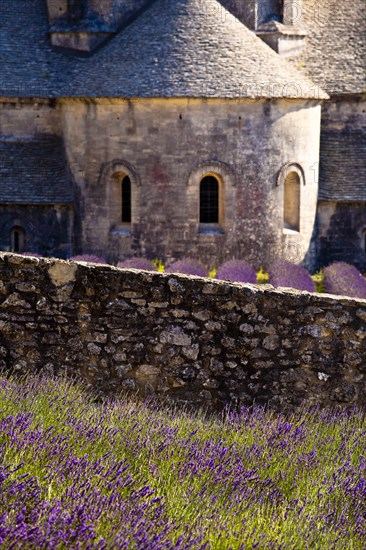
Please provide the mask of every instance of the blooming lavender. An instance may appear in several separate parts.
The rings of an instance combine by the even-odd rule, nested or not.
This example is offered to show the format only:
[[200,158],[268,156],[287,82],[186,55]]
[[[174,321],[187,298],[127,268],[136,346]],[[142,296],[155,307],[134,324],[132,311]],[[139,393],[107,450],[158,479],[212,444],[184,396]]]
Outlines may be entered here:
[[208,274],[208,270],[204,267],[202,263],[192,258],[187,257],[172,263],[165,270],[166,273],[178,273],[197,276],[206,277]]
[[315,288],[314,283],[310,275],[306,269],[299,265],[288,262],[284,260],[276,260],[270,267],[268,271],[269,273],[269,282],[275,287],[288,287],[303,291],[314,292]]
[[356,268],[355,266],[342,262],[337,262],[330,265],[323,270],[325,283],[325,290],[329,293],[339,295],[343,295],[366,299],[366,280]]
[[135,257],[127,259],[120,261],[117,265],[117,267],[129,269],[129,268],[145,270],[156,271],[157,269],[156,267],[151,260],[149,260],[143,257]]
[[227,261],[220,266],[217,271],[216,276],[217,279],[225,279],[230,281],[248,283],[254,284],[257,282],[256,273],[254,269],[246,262],[243,260],[232,259],[232,260]]
[[7,379],[0,375],[0,548],[41,548],[169,550],[203,550],[227,548],[306,548],[363,549],[366,535],[366,417],[364,411],[325,411],[309,410],[286,416],[255,407],[245,408],[238,412],[226,411],[222,417],[207,418],[203,415],[169,410],[147,403],[140,403],[122,398],[96,405],[86,392],[63,379],[30,377],[26,380]]
[[91,263],[103,264],[107,263],[105,258],[101,257],[91,254],[81,254],[83,255],[79,255],[73,256],[69,259],[75,261],[79,261]]

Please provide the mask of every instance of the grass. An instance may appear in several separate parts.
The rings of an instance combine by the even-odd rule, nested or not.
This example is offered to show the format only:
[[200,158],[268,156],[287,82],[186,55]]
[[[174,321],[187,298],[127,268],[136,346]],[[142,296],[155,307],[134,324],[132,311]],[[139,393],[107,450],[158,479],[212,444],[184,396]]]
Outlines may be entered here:
[[208,418],[202,413],[193,414],[124,398],[97,404],[80,386],[62,379],[30,377],[21,381],[0,376],[0,548],[52,548],[211,549],[286,548],[299,550],[308,548],[363,549],[366,535],[366,422],[364,412],[302,411],[287,417],[258,408]]

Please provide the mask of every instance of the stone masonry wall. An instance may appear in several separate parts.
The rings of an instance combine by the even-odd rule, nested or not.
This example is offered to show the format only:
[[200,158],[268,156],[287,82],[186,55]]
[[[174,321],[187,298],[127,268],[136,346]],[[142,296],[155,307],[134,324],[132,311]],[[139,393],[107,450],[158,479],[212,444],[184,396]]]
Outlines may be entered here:
[[115,393],[122,390],[137,391],[143,396],[150,394],[169,401],[218,410],[226,403],[248,405],[254,402],[285,410],[304,403],[326,405],[366,405],[366,300],[274,289],[269,286],[244,285],[193,277],[129,270],[57,260],[30,258],[2,253],[0,259],[0,368],[21,373],[40,371],[77,376],[101,393]]
[[[187,256],[193,256],[214,268],[231,257],[245,258],[256,267],[265,266],[278,257],[299,261],[303,259],[310,243],[315,217],[318,188],[316,174],[319,152],[320,106],[313,100],[207,100],[182,99],[107,99],[89,100],[66,99],[61,101],[63,135],[70,169],[78,191],[81,220],[80,249],[85,253],[96,253],[113,261],[135,255],[161,259],[166,263]],[[289,163],[298,163],[304,172],[304,182],[301,186],[301,215],[300,231],[287,234],[283,229],[283,180],[279,181],[279,172]],[[199,186],[202,177],[212,174],[221,181],[219,225],[207,231],[199,222]],[[117,193],[114,175],[126,173],[132,180],[132,224],[120,224],[121,215],[115,212],[121,202]]]

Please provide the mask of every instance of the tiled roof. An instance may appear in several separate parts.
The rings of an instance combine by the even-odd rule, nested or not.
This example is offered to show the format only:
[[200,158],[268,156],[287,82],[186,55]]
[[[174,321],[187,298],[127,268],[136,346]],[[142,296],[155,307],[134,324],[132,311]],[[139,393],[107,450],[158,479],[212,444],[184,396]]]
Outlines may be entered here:
[[64,157],[62,139],[52,136],[48,136],[30,141],[0,141],[0,203],[25,204],[67,204],[73,202],[73,196],[72,185],[67,173],[66,161]]
[[0,54],[3,66],[0,78],[0,94],[4,96],[37,97],[223,97],[231,98],[244,97],[280,98],[285,97],[314,97],[314,85],[307,77],[303,76],[288,62],[279,56],[214,0],[159,0],[148,2],[147,7],[131,24],[120,30],[116,36],[90,57],[84,58],[53,51],[49,43],[46,4],[45,0],[1,0],[1,31]]
[[337,95],[347,93],[366,93],[366,27],[365,0],[302,0],[301,15],[299,22],[301,26],[308,34],[306,40],[307,45],[303,53],[292,59],[296,67],[302,67],[301,71],[318,84],[330,95]]
[[321,137],[320,160],[319,191],[319,200],[325,200],[360,201],[366,201],[366,131],[358,130],[344,130],[343,132],[335,131],[328,131]]

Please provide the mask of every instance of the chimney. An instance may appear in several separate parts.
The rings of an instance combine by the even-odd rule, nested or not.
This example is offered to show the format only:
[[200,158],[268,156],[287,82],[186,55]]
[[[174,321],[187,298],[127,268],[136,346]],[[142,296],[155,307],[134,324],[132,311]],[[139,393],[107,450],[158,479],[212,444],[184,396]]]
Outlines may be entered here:
[[302,51],[306,44],[306,33],[301,26],[302,20],[302,0],[264,0],[258,2],[258,7],[262,8],[258,12],[258,17],[256,30],[256,34],[275,51],[280,55],[285,56],[292,56],[296,55]]
[[62,50],[81,55],[89,55],[98,48],[102,46],[105,41],[113,36],[121,27],[124,23],[128,23],[129,19],[148,3],[148,0],[47,0],[49,22],[50,26],[49,30],[50,40],[55,49]]

